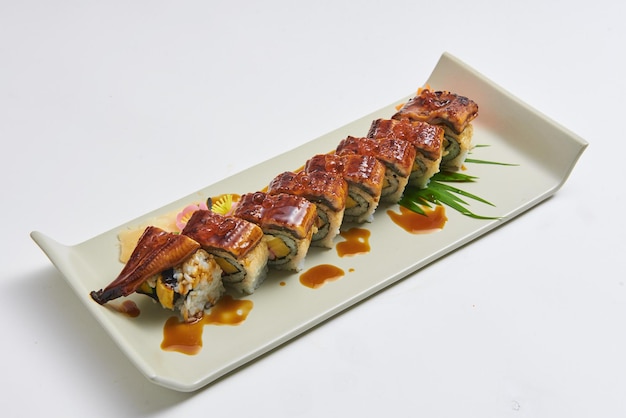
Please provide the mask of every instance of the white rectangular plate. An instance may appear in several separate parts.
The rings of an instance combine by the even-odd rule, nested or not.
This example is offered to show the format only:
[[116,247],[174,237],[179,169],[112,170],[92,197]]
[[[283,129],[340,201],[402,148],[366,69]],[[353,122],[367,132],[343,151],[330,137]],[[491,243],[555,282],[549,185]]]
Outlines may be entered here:
[[520,101],[454,57],[444,53],[427,82],[434,89],[448,90],[472,98],[480,105],[480,114],[474,125],[474,143],[489,146],[475,149],[472,158],[517,164],[508,166],[467,163],[467,174],[479,177],[476,183],[460,184],[461,188],[492,202],[495,207],[474,203],[469,209],[480,214],[500,218],[496,220],[476,220],[447,209],[448,222],[443,230],[431,234],[411,235],[393,223],[383,208],[379,208],[373,222],[364,226],[371,231],[371,251],[367,254],[341,258],[335,250],[312,249],[306,259],[305,269],[324,263],[338,266],[347,273],[344,277],[314,290],[300,284],[298,274],[272,274],[255,294],[245,299],[253,300],[254,306],[246,321],[238,326],[204,326],[204,341],[209,341],[198,355],[192,356],[161,350],[163,326],[170,314],[139,294],[131,296],[142,310],[139,317],[131,318],[101,306],[90,299],[90,291],[100,289],[117,276],[122,266],[118,259],[117,233],[124,228],[137,226],[160,214],[165,214],[222,193],[242,193],[256,191],[266,186],[259,179],[271,180],[279,172],[296,169],[312,155],[333,150],[341,139],[349,135],[364,137],[373,119],[390,117],[396,111],[393,104],[295,149],[203,189],[189,196],[75,246],[65,246],[39,232],[33,232],[31,236],[63,275],[87,308],[129,358],[147,378],[157,384],[179,391],[194,391],[263,354],[451,251],[498,226],[554,194],[565,181],[586,146],[586,142]]

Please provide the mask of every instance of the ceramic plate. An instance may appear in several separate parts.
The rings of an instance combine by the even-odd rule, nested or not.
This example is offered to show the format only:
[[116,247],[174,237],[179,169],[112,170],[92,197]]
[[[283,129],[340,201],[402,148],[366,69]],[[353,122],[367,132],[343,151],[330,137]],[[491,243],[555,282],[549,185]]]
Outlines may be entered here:
[[130,297],[139,307],[141,315],[132,318],[101,306],[91,300],[90,291],[103,288],[118,274],[122,266],[118,259],[118,234],[120,230],[149,222],[155,216],[168,213],[223,193],[243,193],[262,189],[278,172],[295,169],[313,155],[333,150],[340,139],[350,135],[364,137],[373,118],[390,118],[395,111],[395,103],[295,149],[226,179],[112,230],[75,246],[65,246],[39,232],[32,232],[32,237],[62,274],[90,312],[137,368],[152,382],[178,391],[193,391],[232,371],[369,296],[509,220],[555,193],[566,179],[586,146],[586,142],[514,97],[451,55],[444,53],[426,83],[434,89],[449,90],[474,99],[480,105],[480,114],[474,125],[474,143],[487,146],[474,149],[471,158],[514,164],[509,166],[468,163],[465,173],[480,178],[475,183],[458,185],[463,189],[490,201],[494,206],[472,203],[470,208],[474,212],[498,219],[486,220],[473,219],[446,207],[447,223],[439,232],[418,235],[407,233],[392,221],[386,210],[398,210],[397,206],[378,208],[373,222],[363,226],[371,232],[369,253],[348,257],[339,257],[336,250],[312,249],[307,256],[304,270],[322,264],[330,264],[345,270],[345,276],[316,289],[301,285],[298,274],[270,273],[269,277],[254,295],[244,298],[253,302],[253,308],[246,320],[238,326],[205,326],[203,340],[209,341],[196,356],[161,350],[164,323],[172,314],[160,308],[145,296],[135,295]]

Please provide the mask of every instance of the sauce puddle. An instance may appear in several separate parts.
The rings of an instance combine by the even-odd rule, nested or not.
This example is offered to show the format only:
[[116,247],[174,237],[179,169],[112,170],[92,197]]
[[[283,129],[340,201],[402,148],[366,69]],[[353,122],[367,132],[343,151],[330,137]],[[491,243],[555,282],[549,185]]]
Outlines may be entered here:
[[345,240],[336,244],[336,248],[337,252],[340,257],[349,256],[366,253],[370,252],[369,238],[371,234],[369,230],[361,228],[352,228],[346,231],[341,231],[340,234]]
[[120,304],[108,304],[112,309],[120,313],[128,316],[134,318],[140,316],[140,311],[137,305],[134,301],[130,300],[126,300]]
[[444,226],[447,220],[445,213],[445,207],[438,205],[433,209],[424,208],[425,215],[414,212],[404,207],[400,206],[400,214],[389,209],[387,212],[392,221],[408,232],[414,234],[422,234],[434,232],[443,229]]
[[229,325],[233,326],[238,325],[245,321],[249,313],[253,307],[253,302],[249,300],[238,300],[226,295],[207,313],[199,320],[193,323],[186,323],[182,322],[176,317],[171,317],[166,321],[163,331],[163,340],[161,344],[161,348],[166,351],[174,351],[189,355],[194,355],[200,352],[203,344],[202,339],[203,330],[205,325]]
[[307,287],[316,289],[322,286],[327,282],[339,279],[345,275],[344,271],[338,267],[328,264],[322,264],[311,268],[302,274],[300,276],[300,283]]

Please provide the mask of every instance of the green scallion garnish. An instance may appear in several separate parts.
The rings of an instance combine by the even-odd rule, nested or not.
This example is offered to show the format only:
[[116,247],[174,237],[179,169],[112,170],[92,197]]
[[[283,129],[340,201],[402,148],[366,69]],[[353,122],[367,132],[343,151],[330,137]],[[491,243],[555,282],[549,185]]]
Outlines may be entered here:
[[[432,177],[427,187],[423,189],[416,188],[411,186],[407,187],[402,198],[399,202],[400,205],[419,214],[426,215],[424,208],[432,207],[432,205],[445,205],[457,211],[466,216],[476,219],[492,220],[499,218],[478,215],[474,213],[466,207],[470,204],[462,198],[462,197],[495,207],[494,204],[480,197],[446,183],[468,183],[477,181],[478,177],[473,176],[457,172],[448,172],[444,171],[436,174]],[[513,164],[468,158],[466,158],[465,163],[498,165],[503,166],[515,166],[518,164]],[[473,148],[485,147],[489,145],[477,145]]]

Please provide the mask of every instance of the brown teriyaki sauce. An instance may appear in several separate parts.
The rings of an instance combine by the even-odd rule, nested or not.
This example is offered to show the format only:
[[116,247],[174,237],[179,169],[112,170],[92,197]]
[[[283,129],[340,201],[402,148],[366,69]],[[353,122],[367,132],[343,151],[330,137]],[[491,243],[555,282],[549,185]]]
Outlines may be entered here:
[[135,302],[131,300],[126,300],[119,304],[114,304],[110,303],[109,306],[114,310],[120,313],[128,316],[134,318],[140,316],[140,310]]
[[394,223],[395,223],[406,231],[413,234],[422,234],[434,232],[442,229],[447,221],[444,207],[440,205],[437,205],[433,208],[425,208],[424,210],[425,214],[420,214],[401,206],[399,207],[400,213],[391,210],[387,210],[387,213]]
[[161,344],[161,348],[166,351],[172,351],[190,355],[194,355],[200,352],[203,344],[202,339],[203,330],[205,325],[239,325],[245,321],[253,306],[253,302],[249,300],[243,300],[235,299],[229,295],[224,295],[221,300],[205,314],[202,319],[192,323],[182,323],[178,317],[170,317],[166,322],[163,329],[163,340]]
[[367,253],[370,251],[369,238],[371,234],[369,230],[362,228],[352,228],[345,231],[341,231],[340,234],[345,240],[336,244],[336,248],[337,254],[341,257],[350,256]]
[[[370,252],[369,238],[371,233],[368,229],[354,227],[339,233],[345,239],[335,245],[337,253],[340,257],[351,256]],[[300,275],[300,283],[305,286],[314,289],[318,289],[328,282],[340,279],[341,277],[345,276],[345,270],[331,264],[322,264],[310,268],[305,272]],[[349,270],[354,272],[354,269]]]
[[322,286],[327,282],[336,280],[344,276],[345,274],[344,270],[336,266],[329,264],[321,264],[308,269],[307,271],[300,275],[300,283],[305,286],[314,289],[316,289]]

